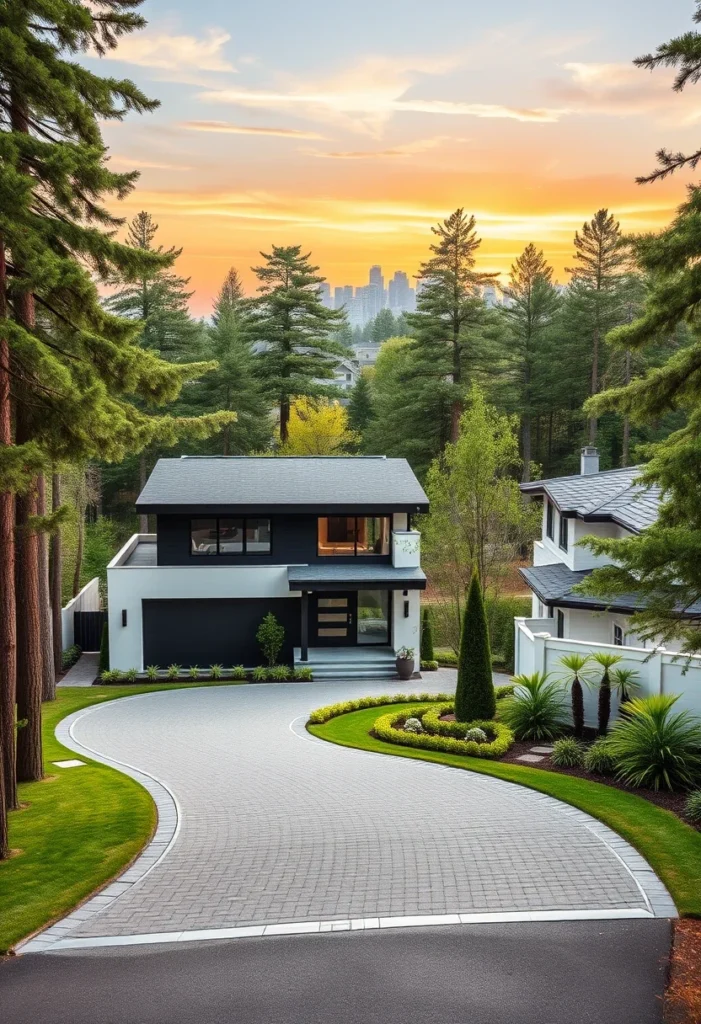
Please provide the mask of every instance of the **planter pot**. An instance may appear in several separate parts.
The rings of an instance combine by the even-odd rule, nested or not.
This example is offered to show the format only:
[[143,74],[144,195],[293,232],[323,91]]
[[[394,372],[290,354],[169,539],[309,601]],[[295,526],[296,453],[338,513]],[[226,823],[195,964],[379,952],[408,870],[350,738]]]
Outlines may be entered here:
[[402,680],[409,680],[413,675],[415,668],[415,663],[414,659],[404,659],[396,658],[396,668],[398,676]]

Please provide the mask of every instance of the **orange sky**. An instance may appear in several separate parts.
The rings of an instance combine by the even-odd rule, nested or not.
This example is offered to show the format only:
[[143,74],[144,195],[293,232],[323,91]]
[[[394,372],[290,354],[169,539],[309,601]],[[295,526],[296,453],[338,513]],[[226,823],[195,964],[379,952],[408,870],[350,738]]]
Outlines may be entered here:
[[[115,167],[141,169],[140,185],[118,211],[128,217],[145,208],[157,218],[161,244],[183,246],[178,272],[191,277],[193,312],[206,315],[229,266],[236,265],[249,289],[255,287],[250,268],[272,244],[302,244],[333,285],[366,283],[369,265],[380,262],[387,278],[396,268],[415,274],[430,245],[430,227],[460,205],[476,216],[482,241],[481,268],[503,272],[530,240],[542,246],[563,282],[574,231],[601,206],[609,207],[627,231],[655,230],[667,223],[684,195],[684,178],[640,188],[633,177],[652,168],[656,148],[695,149],[699,142],[698,92],[672,93],[668,72],[649,74],[632,67],[631,58],[690,26],[688,2],[672,0],[664,6],[619,0],[613,14],[601,0],[592,0],[599,13],[595,31],[549,0],[533,3],[534,17],[505,26],[484,16],[480,30],[448,50],[413,20],[381,47],[352,32],[335,54],[302,61],[299,51],[285,48],[284,9],[275,2],[281,21],[261,45],[254,20],[234,34],[219,0],[201,0],[195,25],[181,12],[149,0],[143,12],[152,20],[146,31],[121,43],[106,70],[132,78],[163,103],[155,114],[104,127]],[[642,9],[651,14],[632,25],[630,16]],[[446,6],[447,0],[435,0],[438,20]]]

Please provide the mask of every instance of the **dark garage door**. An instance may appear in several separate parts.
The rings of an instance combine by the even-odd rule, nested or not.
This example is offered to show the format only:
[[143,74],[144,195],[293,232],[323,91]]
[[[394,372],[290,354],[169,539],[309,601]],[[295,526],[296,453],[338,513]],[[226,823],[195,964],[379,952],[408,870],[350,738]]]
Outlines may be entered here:
[[239,663],[249,667],[265,663],[254,635],[266,613],[272,611],[285,628],[285,641],[280,657],[281,663],[292,664],[293,648],[300,644],[300,602],[298,598],[278,599],[215,599],[143,600],[143,632],[144,666],[156,665],[162,668],[174,663],[186,667],[197,665],[202,668],[218,663],[228,667]]

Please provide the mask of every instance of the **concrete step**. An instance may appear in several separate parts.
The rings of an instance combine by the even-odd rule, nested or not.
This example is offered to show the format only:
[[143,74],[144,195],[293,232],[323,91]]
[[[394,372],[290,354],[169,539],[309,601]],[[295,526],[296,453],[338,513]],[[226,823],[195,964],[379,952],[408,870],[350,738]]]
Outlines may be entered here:
[[345,671],[336,669],[332,670],[318,670],[312,669],[314,681],[357,680],[377,680],[384,679],[392,681],[398,681],[398,677],[396,671],[364,669],[352,669]]

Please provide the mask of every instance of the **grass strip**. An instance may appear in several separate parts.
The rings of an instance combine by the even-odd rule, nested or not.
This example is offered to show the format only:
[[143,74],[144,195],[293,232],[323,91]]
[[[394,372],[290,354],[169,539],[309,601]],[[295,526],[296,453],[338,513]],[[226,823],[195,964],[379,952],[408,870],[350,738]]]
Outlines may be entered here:
[[346,713],[321,725],[307,726],[309,732],[322,739],[344,746],[390,755],[424,760],[492,776],[530,788],[559,799],[588,813],[614,830],[640,852],[664,882],[682,916],[701,917],[701,834],[680,820],[677,816],[641,797],[600,783],[530,767],[398,746],[381,741],[369,735],[378,716],[401,709],[401,704]]
[[[60,917],[118,874],[142,849],[155,829],[156,813],[151,796],[135,781],[120,772],[73,752],[59,743],[53,733],[59,720],[81,709],[134,694],[192,687],[160,683],[155,685],[60,688],[55,701],[43,705],[43,740],[46,778],[42,782],[24,783],[18,788],[22,809],[9,813],[9,842],[14,854],[0,864],[0,954],[9,950],[21,939]],[[78,757],[87,763],[81,768],[57,769],[51,762]]]

